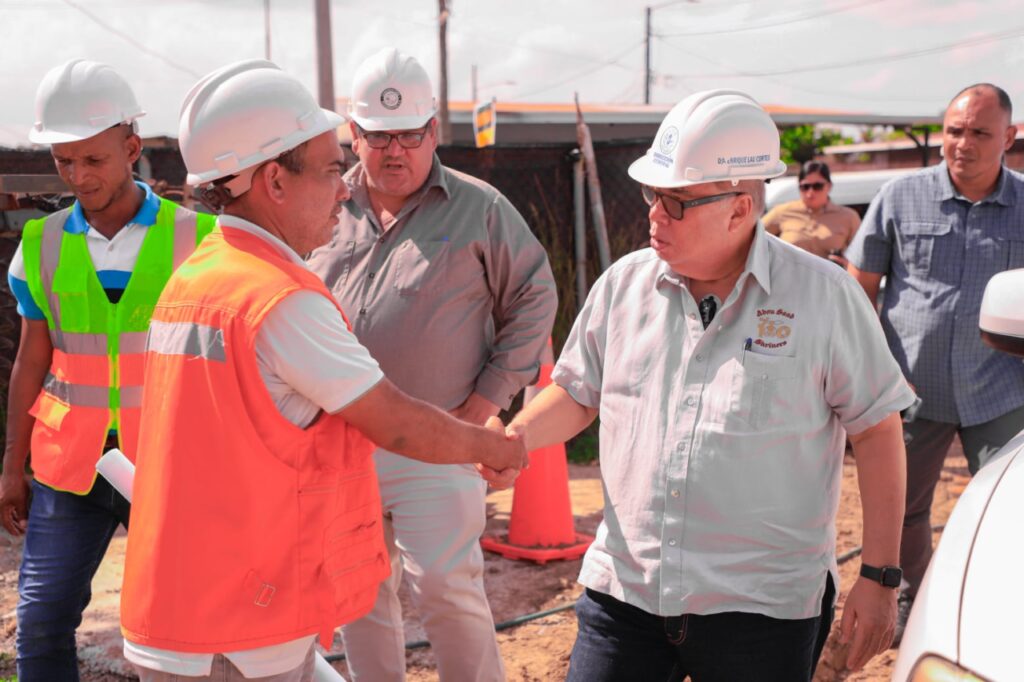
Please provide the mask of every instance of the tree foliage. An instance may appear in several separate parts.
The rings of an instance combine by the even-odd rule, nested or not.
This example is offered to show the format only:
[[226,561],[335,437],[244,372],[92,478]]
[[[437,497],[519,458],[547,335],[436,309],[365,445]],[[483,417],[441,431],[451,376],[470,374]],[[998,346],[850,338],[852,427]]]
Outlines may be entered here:
[[802,163],[812,160],[824,147],[842,142],[850,142],[837,131],[829,129],[818,129],[813,125],[806,124],[784,128],[780,131],[781,145],[781,160],[786,163]]

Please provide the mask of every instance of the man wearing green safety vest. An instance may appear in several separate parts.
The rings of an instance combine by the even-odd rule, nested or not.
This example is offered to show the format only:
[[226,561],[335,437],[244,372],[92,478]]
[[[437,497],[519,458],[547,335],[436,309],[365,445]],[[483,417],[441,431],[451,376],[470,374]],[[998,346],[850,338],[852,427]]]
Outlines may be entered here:
[[[75,632],[91,596],[90,582],[119,523],[128,526],[128,503],[95,473],[95,464],[106,449],[118,447],[134,460],[137,437],[145,342],[152,310],[169,276],[213,227],[214,217],[195,213],[153,194],[149,187],[132,179],[132,166],[143,148],[134,121],[144,114],[128,84],[108,65],[74,59],[47,72],[36,94],[36,122],[29,136],[34,143],[50,144],[57,171],[77,199],[72,207],[27,224],[7,277],[23,318],[20,345],[11,377],[7,417],[7,440],[0,483],[0,524],[13,535],[26,534],[19,583],[17,665],[21,682],[78,680]],[[34,478],[30,487],[24,469],[30,453]]]

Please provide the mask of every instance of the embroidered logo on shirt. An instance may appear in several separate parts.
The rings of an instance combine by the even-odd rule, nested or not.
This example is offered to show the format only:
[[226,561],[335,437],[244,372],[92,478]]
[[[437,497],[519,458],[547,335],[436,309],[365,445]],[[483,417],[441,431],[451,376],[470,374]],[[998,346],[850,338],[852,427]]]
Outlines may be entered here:
[[757,339],[753,341],[753,344],[765,349],[777,349],[786,346],[792,333],[792,321],[796,315],[781,308],[775,309],[757,309],[758,322],[757,329]]

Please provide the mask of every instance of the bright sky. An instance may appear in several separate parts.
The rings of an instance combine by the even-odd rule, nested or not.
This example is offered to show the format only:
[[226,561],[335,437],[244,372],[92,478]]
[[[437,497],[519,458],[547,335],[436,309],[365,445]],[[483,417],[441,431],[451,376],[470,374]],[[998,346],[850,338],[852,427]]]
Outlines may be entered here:
[[[1024,15],[1018,0],[662,0],[449,0],[449,98],[469,100],[471,65],[478,65],[480,97],[539,102],[570,102],[575,90],[588,103],[643,103],[644,7],[652,3],[652,103],[672,104],[694,91],[718,87],[740,88],[767,104],[889,114],[934,115],[965,85],[988,80],[1005,88],[1024,113]],[[264,0],[0,0],[0,44],[5,48],[0,73],[5,90],[0,102],[0,145],[25,144],[37,85],[46,70],[70,58],[81,57],[109,63],[129,80],[148,115],[140,121],[143,135],[176,134],[178,109],[184,94],[200,76],[228,62],[264,56]],[[332,0],[335,95],[347,96],[356,64],[383,46],[395,45],[418,58],[437,81],[438,67],[437,0]],[[270,0],[271,59],[316,91],[314,0]]]

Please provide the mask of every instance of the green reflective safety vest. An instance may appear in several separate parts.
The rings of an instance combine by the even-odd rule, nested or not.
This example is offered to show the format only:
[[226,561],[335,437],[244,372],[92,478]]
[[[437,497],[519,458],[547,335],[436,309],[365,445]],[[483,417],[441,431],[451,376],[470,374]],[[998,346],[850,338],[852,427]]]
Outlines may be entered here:
[[215,216],[193,212],[163,198],[154,224],[148,228],[131,275],[119,303],[111,303],[100,282],[88,250],[85,234],[70,234],[63,229],[72,209],[26,223],[21,240],[29,292],[46,317],[53,349],[50,369],[30,414],[36,418],[31,439],[32,466],[37,480],[56,489],[82,494],[90,492],[96,475],[95,466],[110,430],[117,429],[120,449],[134,462],[136,450],[146,337],[151,314],[168,279],[215,225]]

